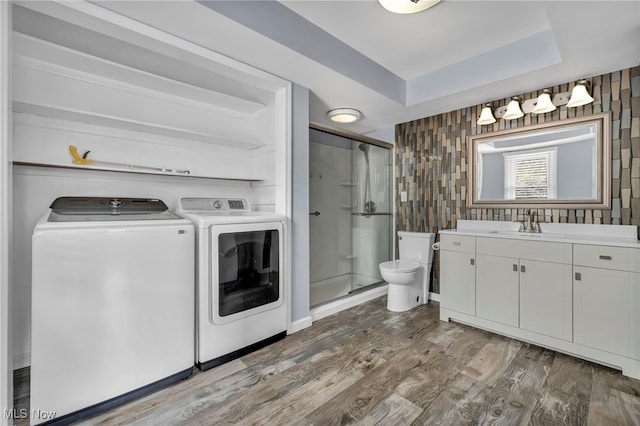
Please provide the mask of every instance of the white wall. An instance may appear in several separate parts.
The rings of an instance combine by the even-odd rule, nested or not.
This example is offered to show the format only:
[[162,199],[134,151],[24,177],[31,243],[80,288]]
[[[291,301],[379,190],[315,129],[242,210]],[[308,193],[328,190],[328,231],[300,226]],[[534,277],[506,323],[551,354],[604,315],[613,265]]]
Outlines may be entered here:
[[[11,143],[11,106],[10,65],[11,16],[10,12],[11,4],[7,2],[0,2],[0,413],[4,414],[9,409],[13,407],[13,377],[11,329],[11,314],[12,310],[11,295],[11,245],[11,194],[12,190]],[[0,425],[10,424],[11,420],[1,414],[0,419]]]
[[292,306],[291,321],[302,323],[307,326],[311,324],[309,309],[310,302],[309,289],[310,284],[309,269],[310,256],[309,251],[309,102],[309,90],[299,85],[293,85],[292,164],[292,219],[290,228],[292,232],[292,245],[291,249],[292,257]]
[[364,135],[369,137],[383,141],[388,143],[395,144],[395,126],[388,126],[388,127],[365,133]]

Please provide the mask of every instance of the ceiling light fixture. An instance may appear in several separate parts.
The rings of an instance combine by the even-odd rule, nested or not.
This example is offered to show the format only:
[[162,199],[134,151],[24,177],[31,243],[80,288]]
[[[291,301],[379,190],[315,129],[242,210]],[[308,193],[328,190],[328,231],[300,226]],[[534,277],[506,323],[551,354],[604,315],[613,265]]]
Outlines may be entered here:
[[326,113],[329,119],[335,122],[342,123],[352,123],[360,120],[363,116],[361,112],[355,109],[351,108],[338,108],[330,110]]
[[492,109],[492,105],[488,102],[483,108],[480,115],[479,119],[477,120],[477,124],[480,125],[485,125],[492,124],[496,122],[496,119],[493,114]]
[[545,113],[553,111],[557,109],[556,105],[554,105],[551,99],[551,93],[552,93],[550,89],[543,89],[541,94],[539,95],[535,104],[535,108],[533,109],[532,113],[537,114]]
[[409,14],[419,12],[427,9],[435,5],[442,0],[378,0],[379,4],[387,10],[394,13],[403,14]]
[[569,107],[575,107],[585,105],[590,103],[594,101],[594,99],[588,92],[588,88],[589,82],[583,79],[578,81],[572,91],[571,96],[567,105]]
[[524,114],[520,107],[520,97],[514,96],[507,106],[507,109],[503,117],[506,120],[510,120],[520,118],[524,116]]

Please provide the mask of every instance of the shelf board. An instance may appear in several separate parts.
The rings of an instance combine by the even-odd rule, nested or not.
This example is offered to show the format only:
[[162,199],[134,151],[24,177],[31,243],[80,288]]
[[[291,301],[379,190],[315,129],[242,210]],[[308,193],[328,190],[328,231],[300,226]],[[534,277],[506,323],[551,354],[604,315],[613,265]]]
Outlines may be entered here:
[[177,138],[247,150],[254,150],[265,146],[263,142],[224,138],[216,135],[206,134],[145,123],[141,123],[121,118],[101,116],[94,114],[67,110],[59,108],[13,101],[13,112],[46,117],[56,119],[82,123],[156,135]]
[[139,170],[121,169],[115,168],[88,166],[62,165],[57,164],[37,163],[30,162],[14,161],[13,166],[25,166],[62,169],[92,171],[101,171],[132,174],[145,175],[166,176],[184,178],[208,179],[233,181],[250,182],[260,182],[264,179],[250,178],[225,177],[184,174],[168,173]]

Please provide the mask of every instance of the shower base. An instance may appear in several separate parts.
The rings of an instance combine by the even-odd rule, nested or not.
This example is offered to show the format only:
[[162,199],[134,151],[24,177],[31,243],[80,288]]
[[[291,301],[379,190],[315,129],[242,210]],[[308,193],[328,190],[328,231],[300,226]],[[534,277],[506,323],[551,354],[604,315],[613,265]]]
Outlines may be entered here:
[[338,276],[323,280],[312,282],[310,288],[310,305],[312,308],[318,305],[332,301],[349,295],[354,292],[367,288],[370,286],[384,282],[379,278],[356,274],[345,274]]

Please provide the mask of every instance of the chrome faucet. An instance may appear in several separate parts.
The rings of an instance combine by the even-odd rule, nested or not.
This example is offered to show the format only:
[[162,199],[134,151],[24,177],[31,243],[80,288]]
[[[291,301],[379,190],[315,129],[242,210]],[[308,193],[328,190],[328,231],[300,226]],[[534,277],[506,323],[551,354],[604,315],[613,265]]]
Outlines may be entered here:
[[519,232],[537,233],[541,232],[535,211],[531,210],[525,210],[526,219],[523,220],[520,226]]

